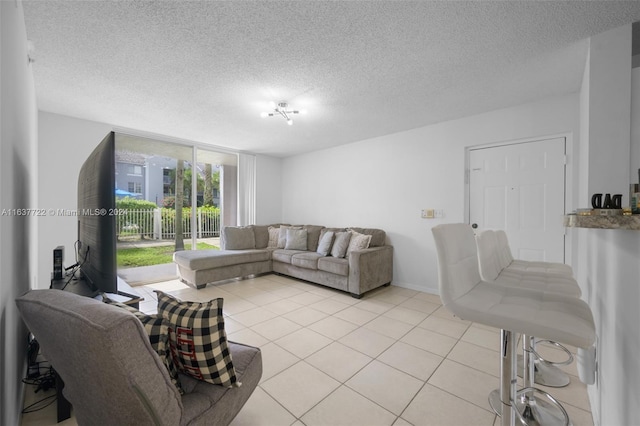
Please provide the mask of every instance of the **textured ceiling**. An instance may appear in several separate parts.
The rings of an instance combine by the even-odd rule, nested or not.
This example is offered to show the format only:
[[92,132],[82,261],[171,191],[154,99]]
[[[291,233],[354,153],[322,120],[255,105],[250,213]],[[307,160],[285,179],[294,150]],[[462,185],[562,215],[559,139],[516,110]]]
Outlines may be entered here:
[[[222,147],[283,157],[387,134],[580,90],[589,36],[640,20],[640,2],[596,1],[541,2],[537,1],[492,2],[428,1],[187,1],[23,1],[28,38],[34,43],[36,60],[33,67],[39,109]],[[289,126],[279,117],[261,118],[259,113],[268,109],[269,102],[283,100],[309,112]]]

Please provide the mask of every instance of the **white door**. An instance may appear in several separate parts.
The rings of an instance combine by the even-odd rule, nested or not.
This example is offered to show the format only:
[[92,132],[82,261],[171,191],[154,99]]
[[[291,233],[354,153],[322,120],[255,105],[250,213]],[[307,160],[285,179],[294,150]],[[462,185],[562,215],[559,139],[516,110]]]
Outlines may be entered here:
[[514,257],[519,259],[564,262],[564,231],[563,220],[565,200],[565,138],[555,138],[546,140],[469,150],[469,218],[471,224],[477,224],[478,229],[502,229],[506,231]]

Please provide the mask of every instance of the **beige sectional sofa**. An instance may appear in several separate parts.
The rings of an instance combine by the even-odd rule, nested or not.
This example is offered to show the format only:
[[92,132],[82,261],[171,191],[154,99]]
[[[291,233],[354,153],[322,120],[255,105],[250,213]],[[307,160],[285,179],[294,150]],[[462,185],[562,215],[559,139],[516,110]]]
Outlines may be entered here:
[[330,228],[314,225],[302,225],[294,226],[277,224],[273,225],[254,225],[243,227],[224,227],[221,236],[221,250],[200,250],[176,252],[173,257],[182,282],[201,289],[209,283],[228,279],[273,272],[293,277],[348,292],[353,296],[359,298],[368,291],[391,283],[393,268],[393,246],[386,244],[386,233],[379,229],[357,228]]

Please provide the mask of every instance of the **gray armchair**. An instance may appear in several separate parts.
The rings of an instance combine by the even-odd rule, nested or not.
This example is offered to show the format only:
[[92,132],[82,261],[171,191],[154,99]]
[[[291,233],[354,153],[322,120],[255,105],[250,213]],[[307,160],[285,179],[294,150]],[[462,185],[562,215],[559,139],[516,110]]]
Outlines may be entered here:
[[262,373],[261,353],[257,348],[229,342],[235,368],[242,387],[227,388],[199,381],[184,375],[180,377],[185,395],[181,395],[171,381],[168,373],[160,358],[151,347],[148,337],[140,321],[132,314],[120,308],[89,298],[58,290],[33,290],[15,300],[25,322],[38,341],[45,357],[49,360],[65,383],[64,395],[73,405],[75,416],[80,425],[102,424],[123,425],[227,425],[233,420],[258,384]]

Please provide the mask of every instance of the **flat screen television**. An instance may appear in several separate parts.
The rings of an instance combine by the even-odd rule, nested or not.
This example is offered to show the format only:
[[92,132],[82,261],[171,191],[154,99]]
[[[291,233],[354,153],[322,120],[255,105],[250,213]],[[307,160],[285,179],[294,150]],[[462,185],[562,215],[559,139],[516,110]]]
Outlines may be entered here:
[[79,268],[82,276],[94,292],[117,293],[118,289],[116,254],[115,180],[115,134],[111,131],[91,153],[84,163],[80,171],[78,179],[78,230],[77,251]]

